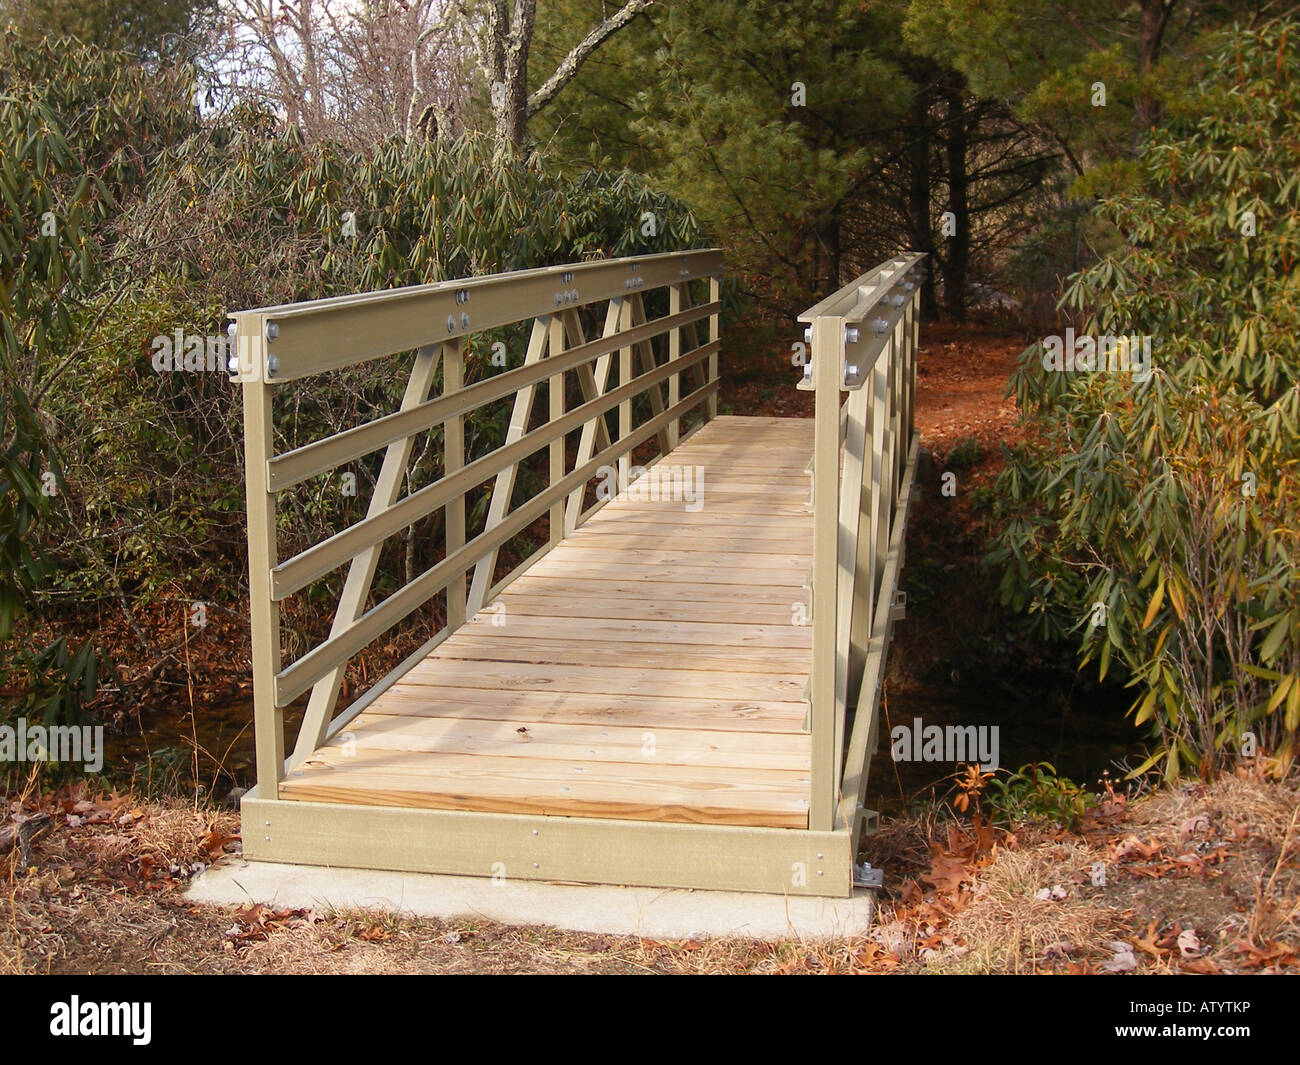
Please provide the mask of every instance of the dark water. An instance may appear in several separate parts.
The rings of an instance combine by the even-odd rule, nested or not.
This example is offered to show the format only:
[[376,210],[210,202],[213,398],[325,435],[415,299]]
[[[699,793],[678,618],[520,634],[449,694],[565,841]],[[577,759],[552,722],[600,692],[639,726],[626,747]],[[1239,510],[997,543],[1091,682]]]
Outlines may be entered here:
[[[195,787],[220,799],[234,787],[248,788],[256,781],[252,701],[244,698],[220,705],[170,710],[163,708],[146,709],[141,715],[141,724],[122,734],[105,736],[106,764],[114,784],[129,784],[145,792],[194,794]],[[286,749],[291,748],[307,702],[304,698],[284,710]]]
[[898,814],[913,801],[933,793],[941,797],[950,792],[958,765],[923,761],[895,761],[891,753],[890,730],[901,725],[914,729],[918,718],[922,725],[998,726],[998,765],[1011,773],[1028,763],[1049,762],[1060,775],[1094,789],[1105,772],[1118,777],[1144,757],[1143,735],[1123,714],[1131,700],[1130,692],[1096,692],[1071,697],[1047,687],[1038,698],[1023,694],[1001,694],[981,686],[967,685],[940,690],[930,686],[891,693],[887,687],[881,708],[878,746],[870,766],[866,806],[886,814]]

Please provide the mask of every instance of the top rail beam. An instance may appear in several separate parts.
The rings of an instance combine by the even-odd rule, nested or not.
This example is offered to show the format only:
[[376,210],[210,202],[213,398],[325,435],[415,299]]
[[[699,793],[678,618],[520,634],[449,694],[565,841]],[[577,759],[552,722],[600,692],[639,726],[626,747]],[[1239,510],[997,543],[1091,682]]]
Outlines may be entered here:
[[401,288],[385,292],[261,308],[234,315],[243,337],[246,323],[266,322],[266,343],[255,347],[261,364],[242,369],[273,385],[399,352],[602,301],[643,290],[721,274],[721,251],[709,249],[598,261]]

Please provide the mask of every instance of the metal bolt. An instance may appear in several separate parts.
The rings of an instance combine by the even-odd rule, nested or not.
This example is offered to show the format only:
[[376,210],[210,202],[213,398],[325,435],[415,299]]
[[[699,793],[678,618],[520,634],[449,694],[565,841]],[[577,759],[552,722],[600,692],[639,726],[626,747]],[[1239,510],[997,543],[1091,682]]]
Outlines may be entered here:
[[268,375],[272,375],[276,373],[279,367],[278,358],[274,355],[268,355],[267,360],[267,369]]
[[226,333],[229,337],[234,338],[237,334],[237,322],[231,322],[227,327]]
[[818,860],[822,860],[823,858],[823,854],[819,852],[816,856]]
[[555,298],[555,302],[557,307],[561,306],[563,302],[563,293],[557,291]]
[[267,341],[276,339],[279,333],[278,326],[275,322],[268,322],[265,327]]
[[269,827],[271,823],[269,820],[265,820],[263,825]]
[[534,836],[538,835],[538,830],[533,828],[532,833]]
[[905,301],[905,297],[901,294],[895,294],[892,298],[892,302],[895,307],[901,307]]
[[812,343],[812,335],[813,331],[811,327],[807,327],[804,332],[804,337],[805,343],[810,344]]
[[467,312],[462,312],[460,320],[462,328],[468,329],[470,324],[470,318]]
[[454,316],[448,314],[446,321],[446,328],[449,333],[454,332],[455,328],[455,321]]
[[535,862],[533,864],[533,868],[537,869],[538,867],[539,869],[539,863]]
[[805,363],[803,367],[803,378],[811,380],[813,376],[813,367],[811,363]]
[[846,377],[851,380],[855,380],[858,376],[858,367],[855,365],[848,365],[846,368]]
[[889,330],[889,324],[887,320],[883,319],[877,319],[874,324],[875,332],[877,336],[884,336]]
[[860,336],[859,329],[855,327],[846,327],[845,334],[846,343],[858,343]]

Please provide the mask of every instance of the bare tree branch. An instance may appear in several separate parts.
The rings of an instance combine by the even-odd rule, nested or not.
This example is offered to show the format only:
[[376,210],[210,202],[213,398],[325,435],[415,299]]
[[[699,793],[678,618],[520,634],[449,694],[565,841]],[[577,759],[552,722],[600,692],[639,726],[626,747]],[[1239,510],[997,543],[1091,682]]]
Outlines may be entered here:
[[530,118],[550,103],[577,73],[583,63],[605,40],[627,25],[641,12],[652,5],[656,0],[628,0],[621,9],[590,31],[564,58],[550,77],[528,98],[526,115]]

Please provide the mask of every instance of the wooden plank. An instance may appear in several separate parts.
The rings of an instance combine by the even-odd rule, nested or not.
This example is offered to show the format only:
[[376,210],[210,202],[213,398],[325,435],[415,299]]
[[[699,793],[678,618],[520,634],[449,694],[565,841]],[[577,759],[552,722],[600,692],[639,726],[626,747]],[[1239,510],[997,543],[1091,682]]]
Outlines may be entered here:
[[664,566],[635,564],[613,560],[585,560],[566,552],[553,554],[537,564],[527,576],[516,583],[516,590],[523,591],[527,582],[540,575],[572,575],[590,580],[593,591],[598,592],[600,581],[683,581],[701,584],[746,584],[766,588],[802,588],[806,580],[807,567],[799,564],[766,567],[759,571],[721,561],[713,564]]
[[652,728],[688,726],[711,730],[781,732],[802,733],[806,707],[804,702],[710,698],[696,696],[670,700],[625,692],[597,694],[545,691],[513,692],[506,701],[499,689],[439,687],[435,684],[408,686],[398,683],[371,707],[374,712],[396,715],[475,718],[480,719],[626,724]]
[[724,499],[711,502],[707,508],[693,511],[684,508],[681,503],[642,501],[633,501],[621,496],[610,501],[606,507],[612,517],[636,512],[683,515],[683,521],[706,513],[715,514],[736,524],[743,523],[747,517],[788,517],[805,519],[810,516],[810,508],[799,502],[775,502],[769,503],[761,498],[732,502]]
[[350,759],[327,748],[289,775],[280,785],[279,797],[457,810],[572,816],[602,816],[679,823],[737,824],[797,828],[807,824],[807,774],[788,771],[679,766],[659,767],[623,763],[574,765],[533,759],[395,752],[356,752]]
[[280,801],[250,795],[241,800],[244,823],[259,827],[245,836],[244,855],[252,860],[519,879],[759,892],[787,895],[846,897],[853,893],[849,834],[741,826],[674,824],[592,818],[549,818],[538,816]]
[[772,537],[808,533],[810,513],[741,513],[739,520],[735,511],[729,512],[719,508],[695,512],[658,510],[646,507],[627,506],[614,510],[612,502],[601,510],[602,521],[609,524],[623,523],[627,525],[646,524],[662,525],[666,523],[676,527],[716,526],[732,532],[769,530]]
[[[739,552],[751,555],[775,555],[811,560],[811,551],[798,552],[799,543],[786,538],[775,538],[758,535],[748,530],[741,529],[730,532],[723,530],[702,532],[691,537],[691,542],[706,551],[717,552],[732,548]],[[640,527],[645,531],[628,531],[624,528],[607,528],[603,525],[587,526],[569,539],[575,546],[599,546],[602,550],[633,549],[640,550],[662,545],[676,527],[672,522],[657,526],[646,522]]]
[[675,621],[744,624],[763,626],[791,625],[795,603],[804,604],[804,596],[792,589],[791,607],[758,603],[742,607],[730,603],[714,602],[663,604],[633,601],[622,602],[595,597],[580,600],[573,597],[510,593],[506,598],[509,615],[523,614],[564,618],[617,619],[647,621]]
[[440,718],[385,715],[371,712],[357,717],[343,737],[328,746],[338,751],[396,751],[534,758],[573,763],[601,762],[679,766],[773,769],[807,774],[809,767],[809,741],[805,734],[745,732],[660,727],[652,731],[640,726],[535,722],[517,718],[504,721],[467,718]]
[[589,562],[603,571],[609,568],[618,569],[618,564],[634,558],[641,566],[667,567],[670,571],[664,579],[671,579],[671,567],[679,565],[695,568],[703,567],[736,568],[763,567],[765,573],[767,569],[806,569],[811,553],[775,553],[782,545],[776,544],[772,553],[751,553],[738,544],[735,551],[706,547],[697,551],[688,546],[677,549],[664,548],[632,552],[622,549],[601,546],[598,540],[589,543],[571,545],[551,556],[556,563],[566,560]]
[[[513,591],[517,594],[530,594],[584,598],[610,598],[660,604],[698,597],[701,593],[701,582],[692,582],[681,570],[671,579],[622,581],[602,577],[596,584],[580,571],[553,574],[529,574],[527,581],[519,581]],[[791,588],[757,586],[738,583],[719,583],[710,581],[707,585],[707,598],[716,602],[787,604],[792,601]]]
[[733,647],[706,645],[693,646],[682,642],[654,643],[604,639],[603,629],[590,639],[524,636],[512,631],[514,626],[502,626],[496,630],[500,636],[479,636],[462,633],[444,645],[441,657],[483,662],[500,661],[582,665],[597,661],[619,662],[628,665],[687,670],[697,669],[748,673],[798,673],[807,669],[810,657],[807,648],[766,648],[759,654],[743,654]]
[[[637,620],[633,621],[608,620],[599,626],[599,639],[620,642],[641,642],[680,645],[687,648],[694,646],[724,647],[766,657],[768,651],[788,647],[802,649],[811,646],[811,628],[786,624],[775,626],[749,625],[739,626],[690,622]],[[463,632],[466,637],[500,635],[506,638],[517,636],[543,638],[556,636],[556,626],[546,619],[525,615],[508,615],[504,625],[496,625],[487,617],[481,615],[468,623]]]
[[797,674],[750,675],[713,671],[627,666],[596,662],[583,666],[561,665],[541,667],[527,663],[495,662],[489,667],[441,656],[441,647],[421,664],[410,671],[398,687],[405,689],[431,684],[440,687],[466,687],[514,692],[534,689],[603,695],[611,689],[665,699],[706,697],[735,700],[760,699],[796,700],[801,696],[806,678]]

